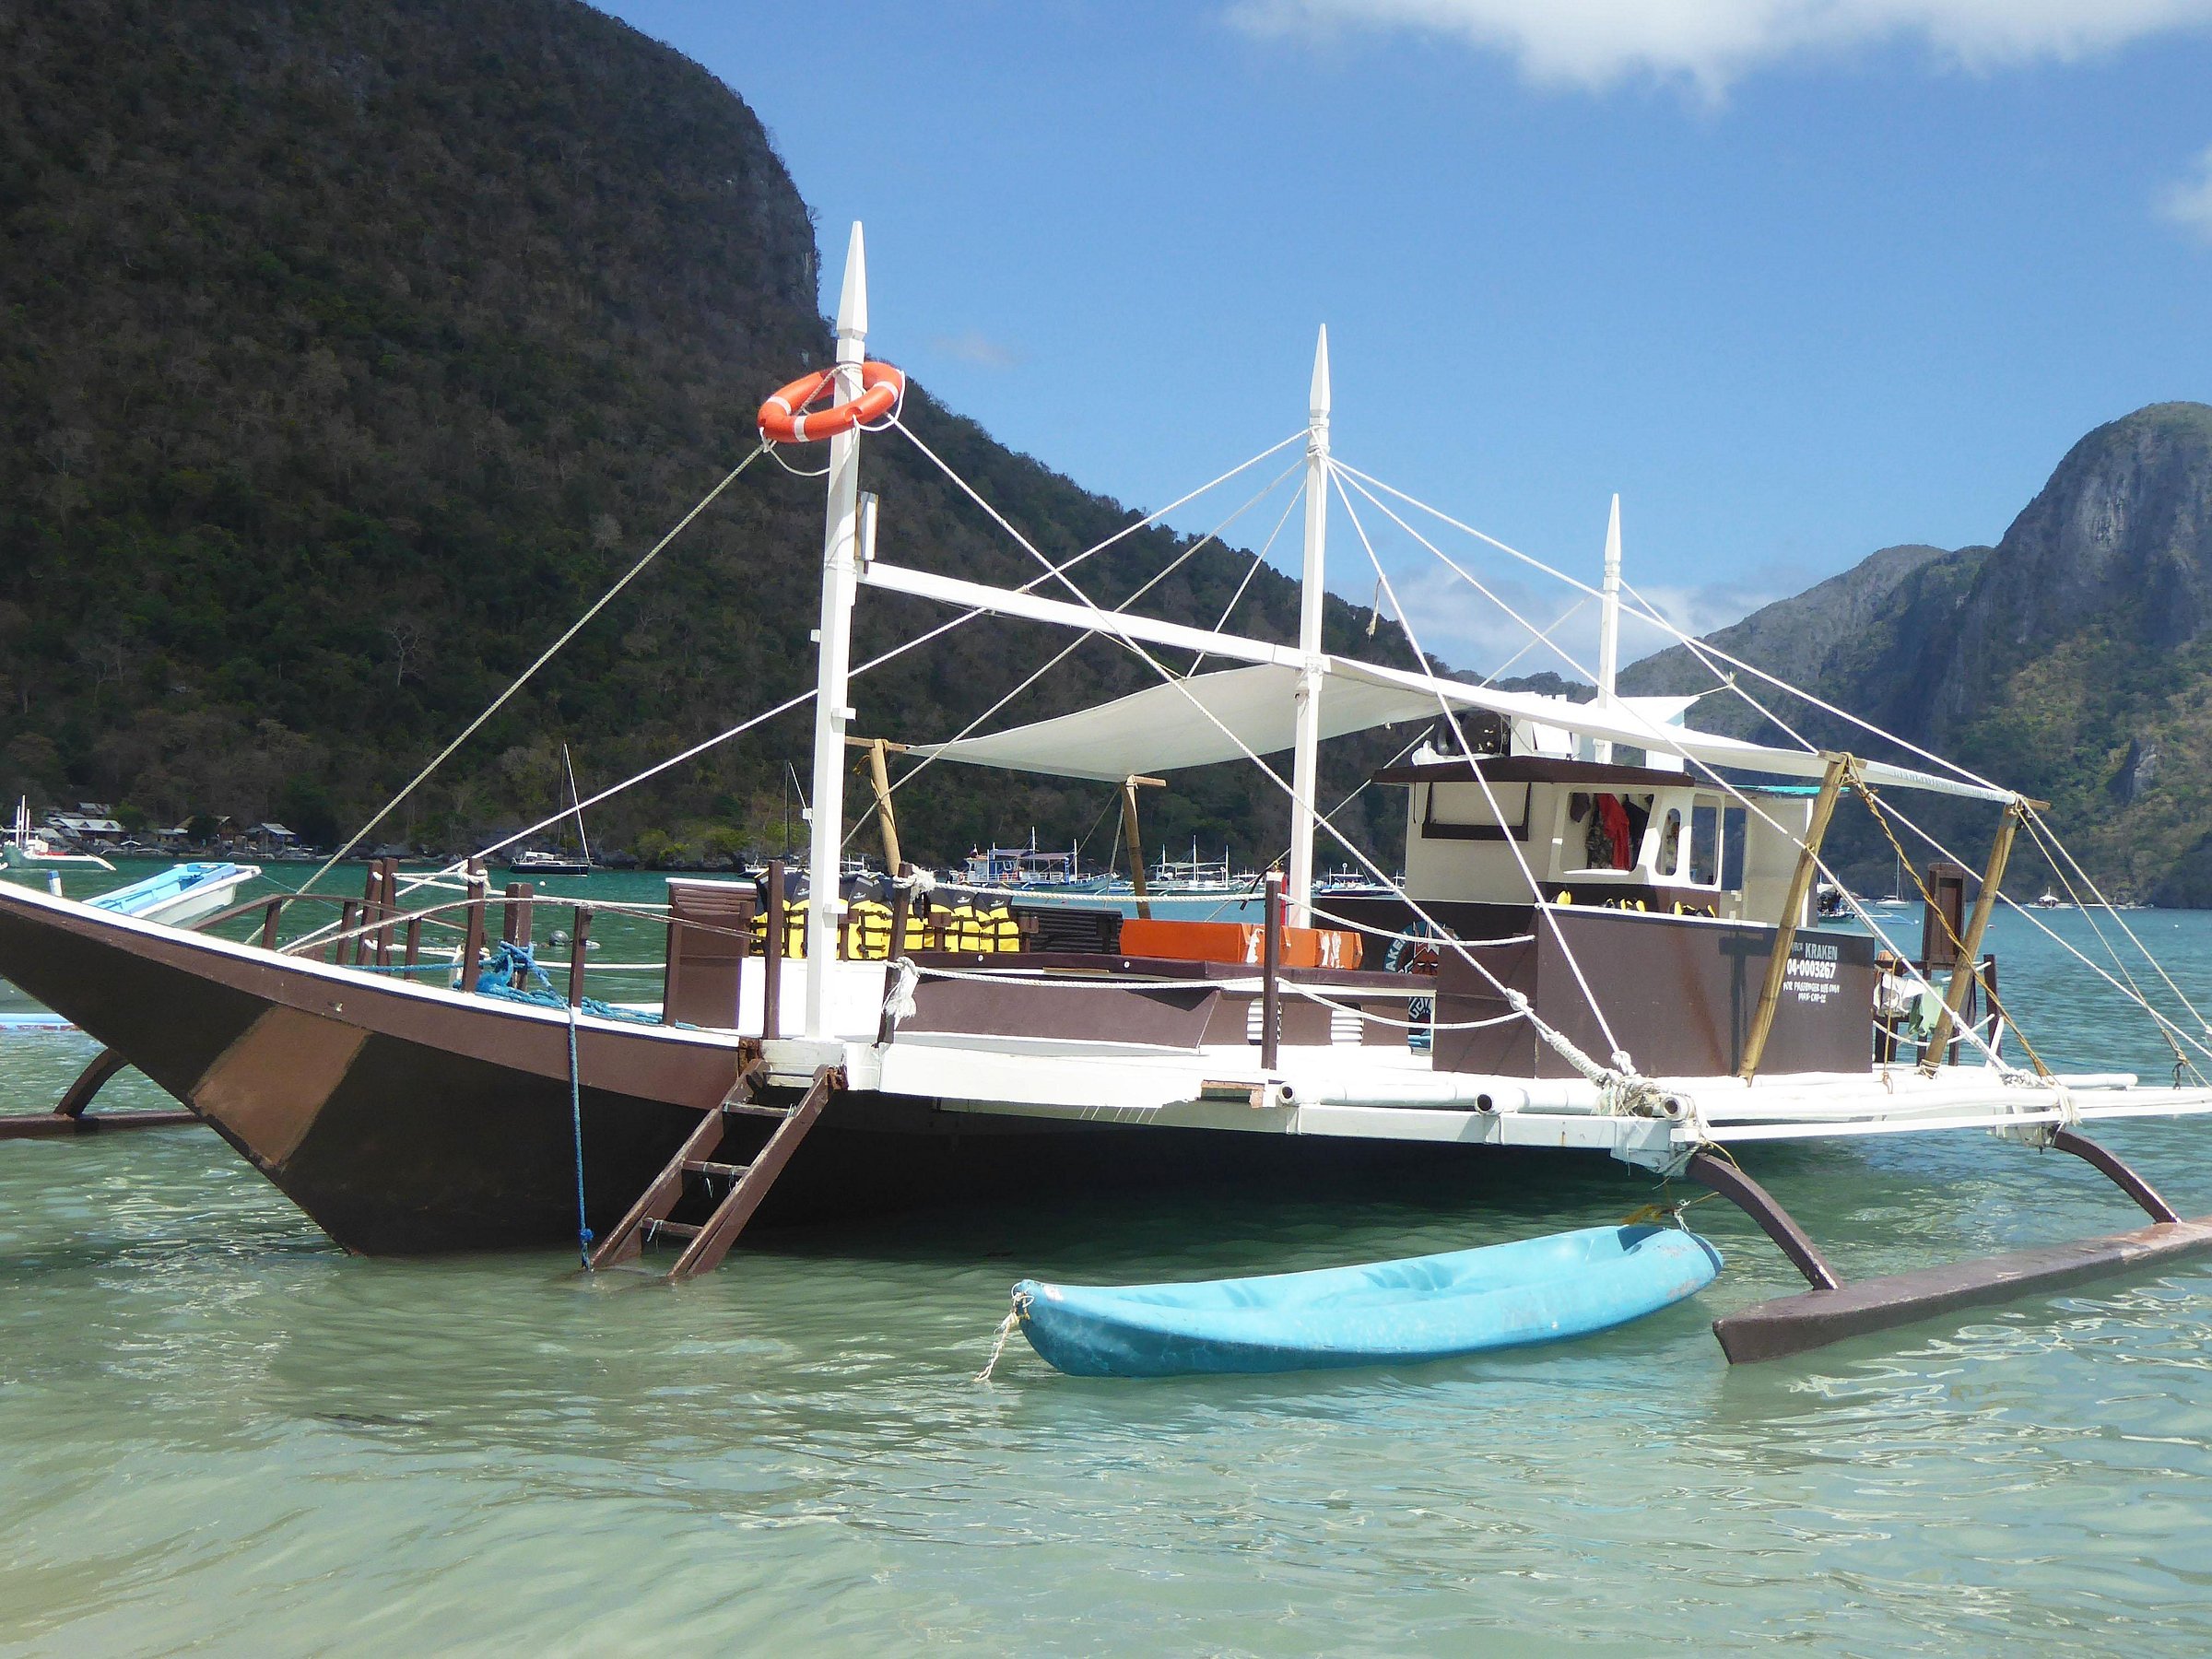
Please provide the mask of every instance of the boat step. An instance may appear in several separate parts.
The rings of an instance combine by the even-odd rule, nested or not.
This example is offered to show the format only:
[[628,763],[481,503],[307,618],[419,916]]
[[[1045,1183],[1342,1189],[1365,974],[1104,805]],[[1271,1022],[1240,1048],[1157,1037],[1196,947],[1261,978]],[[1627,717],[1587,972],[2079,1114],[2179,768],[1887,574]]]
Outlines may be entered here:
[[[752,1217],[836,1089],[843,1088],[842,1075],[832,1067],[817,1070],[811,1086],[795,1104],[785,1108],[729,1100],[706,1113],[589,1259],[593,1270],[618,1266],[637,1257],[647,1243],[664,1235],[687,1241],[666,1277],[677,1280],[713,1269]],[[738,1114],[775,1119],[774,1126],[749,1162],[736,1164],[718,1158],[728,1120]],[[669,1218],[686,1197],[688,1175],[724,1178],[728,1183],[703,1223],[679,1222]]]

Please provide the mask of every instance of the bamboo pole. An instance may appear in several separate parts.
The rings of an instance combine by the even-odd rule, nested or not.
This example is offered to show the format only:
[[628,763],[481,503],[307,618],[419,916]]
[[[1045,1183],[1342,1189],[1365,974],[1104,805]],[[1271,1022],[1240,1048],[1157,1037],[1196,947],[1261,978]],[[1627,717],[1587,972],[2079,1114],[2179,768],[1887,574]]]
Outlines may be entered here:
[[1790,884],[1773,943],[1763,986],[1746,1041],[1738,1076],[1747,1082],[1753,1079],[1763,1055],[1779,1006],[1796,932],[1818,872],[1818,853],[1835,809],[1851,759],[1847,754],[1832,753],[1827,757],[1827,766],[1800,855]]
[[868,757],[871,784],[888,870],[895,874],[901,866],[902,862],[888,772],[887,756],[889,751],[905,752],[905,745],[888,743],[882,738],[864,739],[847,737],[846,746],[865,749]]
[[1132,774],[1122,784],[1122,807],[1124,836],[1131,862],[1133,893],[1136,902],[1137,919],[1150,920],[1150,909],[1147,900],[1147,888],[1139,826],[1136,790],[1143,786],[1163,787],[1164,780]]
[[1990,859],[1960,945],[1960,951],[1947,987],[1943,1008],[1921,1063],[1922,1070],[1930,1071],[1944,1061],[1955,1022],[1962,1009],[1970,988],[1976,982],[1983,939],[1998,896],[2022,808],[2016,803],[2006,807],[1994,838]]

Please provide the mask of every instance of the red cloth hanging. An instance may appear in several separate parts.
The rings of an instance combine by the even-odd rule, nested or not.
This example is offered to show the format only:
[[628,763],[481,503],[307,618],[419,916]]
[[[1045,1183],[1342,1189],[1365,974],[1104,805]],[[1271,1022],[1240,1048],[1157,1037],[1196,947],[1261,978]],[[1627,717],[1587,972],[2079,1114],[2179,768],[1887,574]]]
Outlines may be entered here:
[[1633,867],[1635,855],[1629,817],[1623,805],[1618,796],[1608,794],[1600,794],[1595,798],[1599,821],[1611,845],[1611,868],[1626,871]]

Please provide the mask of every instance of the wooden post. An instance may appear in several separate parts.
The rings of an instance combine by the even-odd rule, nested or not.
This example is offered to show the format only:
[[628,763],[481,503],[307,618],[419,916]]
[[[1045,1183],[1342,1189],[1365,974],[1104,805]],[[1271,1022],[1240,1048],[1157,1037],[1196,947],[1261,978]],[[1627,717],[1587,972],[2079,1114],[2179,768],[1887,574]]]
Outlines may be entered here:
[[404,964],[411,980],[413,971],[419,963],[422,918],[418,915],[412,915],[407,918],[405,930]]
[[1261,1060],[1263,1068],[1272,1072],[1277,1066],[1280,1029],[1280,993],[1279,979],[1282,939],[1284,883],[1281,871],[1268,870],[1265,878],[1263,964]]
[[1815,803],[1808,830],[1787,893],[1773,944],[1764,984],[1747,1037],[1738,1076],[1747,1082],[1752,1079],[1761,1060],[1779,1006],[1796,932],[1817,874],[1818,853],[1840,796],[1850,757],[1844,754],[1829,754],[1821,788]]
[[577,905],[572,912],[571,949],[567,1000],[571,1007],[580,1006],[583,994],[586,968],[586,958],[593,911],[590,906]]
[[394,922],[400,912],[397,858],[387,858],[382,861],[379,900],[379,927],[375,936],[377,963],[380,968],[390,968],[394,936]]
[[533,886],[527,883],[509,882],[505,888],[503,913],[502,940],[526,949],[531,947],[533,924],[532,910]]
[[768,862],[763,962],[763,1041],[780,1039],[780,1024],[782,969],[785,952],[787,920],[784,864],[780,858]]
[[357,934],[363,902],[347,899],[342,902],[339,933],[335,944],[334,959],[336,966],[348,966],[357,961],[361,935]]
[[1131,877],[1133,890],[1136,902],[1136,914],[1139,919],[1150,919],[1150,910],[1147,899],[1147,880],[1140,837],[1135,779],[1132,776],[1122,784],[1122,809],[1124,839],[1131,862]]
[[887,869],[895,875],[901,869],[901,859],[888,771],[886,741],[877,737],[867,744],[871,782],[875,798]]
[[1941,1014],[1921,1062],[1926,1071],[1945,1062],[1953,1028],[1975,981],[1983,939],[1998,897],[2021,810],[2018,802],[2007,805],[1995,835],[1989,862],[1953,968]]
[[[905,938],[911,912],[911,888],[900,882],[894,883],[890,911],[890,934],[887,947],[884,1009],[880,1015],[877,1041],[879,1045],[890,1042],[896,1032],[888,1006],[891,988],[896,982],[899,960],[905,953]],[[900,867],[893,872],[898,877],[911,875],[910,869]]]
[[465,866],[464,880],[469,895],[466,903],[465,936],[460,962],[460,989],[471,993],[475,992],[478,971],[486,942],[488,880],[482,861],[472,857]]
[[280,918],[285,900],[282,897],[269,899],[265,906],[260,935],[260,947],[265,950],[276,949]]

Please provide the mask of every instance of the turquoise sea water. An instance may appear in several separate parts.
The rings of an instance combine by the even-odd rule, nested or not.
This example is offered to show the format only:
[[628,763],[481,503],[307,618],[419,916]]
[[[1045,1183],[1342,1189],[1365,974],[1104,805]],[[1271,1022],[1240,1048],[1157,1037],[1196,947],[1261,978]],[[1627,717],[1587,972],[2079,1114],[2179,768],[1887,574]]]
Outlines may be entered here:
[[[1715,1314],[1798,1286],[1747,1220],[1718,1203],[1694,1212],[1729,1265],[1704,1295],[1634,1326],[1571,1347],[1398,1371],[1136,1384],[1063,1379],[1016,1343],[989,1386],[972,1382],[1015,1277],[1112,1281],[1312,1266],[1476,1244],[1617,1219],[1651,1184],[1599,1159],[1360,1182],[1334,1192],[1138,1195],[1051,1206],[1027,1199],[757,1239],[716,1275],[678,1290],[583,1281],[559,1252],[412,1265],[346,1258],[209,1133],[185,1130],[0,1147],[0,1649],[29,1653],[887,1651],[933,1644],[1025,1653],[1152,1648],[1231,1653],[1727,1651],[1783,1640],[1816,1653],[2207,1652],[2212,1637],[2212,1268],[2183,1266],[1863,1340],[1794,1362],[1730,1371],[1705,1326]],[[1762,1151],[1745,1159],[1854,1276],[2137,1224],[2134,1209],[2078,1161],[1971,1134]],[[2164,1044],[2061,973],[2059,950],[2007,917],[1995,935],[2008,998],[2054,1064],[2166,1072]],[[2102,1130],[2188,1214],[2212,1213],[2212,1123]],[[0,1036],[0,1110],[43,1110],[92,1051],[77,1035]],[[2131,913],[2192,997],[2212,996],[2212,914]],[[131,1077],[104,1103],[162,1103]],[[2080,915],[2051,925],[2093,946]]]

